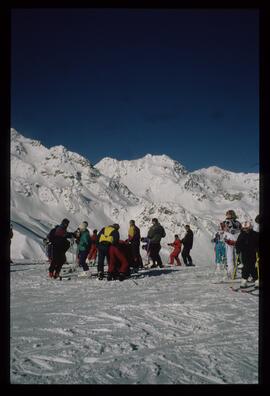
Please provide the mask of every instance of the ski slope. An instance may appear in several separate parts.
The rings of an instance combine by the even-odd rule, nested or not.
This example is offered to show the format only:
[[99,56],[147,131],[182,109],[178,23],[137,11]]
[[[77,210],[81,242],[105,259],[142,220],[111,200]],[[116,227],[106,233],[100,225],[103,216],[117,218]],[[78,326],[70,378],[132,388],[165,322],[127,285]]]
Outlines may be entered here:
[[143,270],[124,282],[89,279],[80,279],[74,276],[69,282],[47,279],[47,264],[45,259],[34,262],[23,258],[11,264],[10,285],[11,289],[10,352],[10,375],[12,384],[258,384],[258,297],[245,293],[231,291],[228,284],[213,284],[216,277],[213,264],[196,260],[196,267],[171,267]]

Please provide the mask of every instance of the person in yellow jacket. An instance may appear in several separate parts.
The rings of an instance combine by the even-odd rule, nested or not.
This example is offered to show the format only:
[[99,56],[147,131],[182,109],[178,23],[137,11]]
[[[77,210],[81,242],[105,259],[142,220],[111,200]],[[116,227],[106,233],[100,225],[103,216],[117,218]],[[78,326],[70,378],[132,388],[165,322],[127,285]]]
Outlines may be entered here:
[[109,264],[109,246],[118,244],[120,238],[119,231],[118,231],[120,227],[119,224],[115,224],[104,227],[101,230],[97,236],[98,261],[98,279],[102,280],[104,276],[104,263],[106,257]]

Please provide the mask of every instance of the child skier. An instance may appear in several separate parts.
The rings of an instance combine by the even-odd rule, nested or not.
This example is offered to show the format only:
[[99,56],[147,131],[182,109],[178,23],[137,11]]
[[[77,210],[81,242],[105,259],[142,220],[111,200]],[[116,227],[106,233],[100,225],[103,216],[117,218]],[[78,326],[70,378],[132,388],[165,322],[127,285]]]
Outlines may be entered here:
[[210,241],[215,243],[215,249],[214,247],[215,254],[215,258],[216,270],[219,271],[222,269],[226,259],[226,253],[224,241],[223,239],[224,235],[222,228],[215,234],[215,237]]
[[242,276],[241,283],[240,287],[243,288],[247,287],[247,281],[250,275],[255,281],[255,287],[259,287],[258,273],[256,267],[256,253],[258,253],[259,247],[259,240],[258,233],[253,230],[252,223],[249,221],[245,221],[242,225],[242,230],[240,234],[237,239],[235,246],[237,252],[241,254],[243,266],[242,271]]
[[172,253],[170,255],[170,265],[174,265],[174,259],[176,260],[177,264],[175,265],[180,266],[181,266],[181,261],[180,263],[179,257],[178,257],[181,251],[181,247],[182,245],[178,235],[176,233],[175,237],[175,241],[171,243],[168,243],[168,246],[170,246],[174,247],[174,249]]

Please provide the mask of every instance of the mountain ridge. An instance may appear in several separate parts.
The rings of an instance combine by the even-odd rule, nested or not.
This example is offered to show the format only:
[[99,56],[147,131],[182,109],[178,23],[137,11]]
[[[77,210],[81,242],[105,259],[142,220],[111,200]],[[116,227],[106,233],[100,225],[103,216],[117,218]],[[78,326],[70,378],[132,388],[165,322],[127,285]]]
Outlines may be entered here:
[[93,165],[90,161],[79,154],[68,150],[62,145],[47,148],[38,141],[26,138],[14,129],[11,129],[11,222],[14,221],[14,238],[11,248],[11,257],[26,258],[43,254],[41,242],[35,234],[45,236],[49,229],[66,217],[70,218],[70,228],[75,230],[82,221],[88,220],[90,231],[115,222],[119,223],[121,238],[126,240],[129,220],[133,218],[144,236],[151,225],[151,219],[156,216],[165,227],[167,235],[163,241],[162,256],[168,255],[167,242],[172,242],[174,234],[184,234],[183,224],[190,224],[194,232],[195,240],[193,252],[198,256],[203,249],[210,259],[212,255],[212,246],[210,240],[219,222],[223,220],[226,210],[235,209],[241,222],[248,218],[254,219],[258,212],[259,202],[259,174],[236,173],[213,166],[190,172],[180,163],[164,154],[157,156],[149,154],[139,159],[121,161],[108,157]]

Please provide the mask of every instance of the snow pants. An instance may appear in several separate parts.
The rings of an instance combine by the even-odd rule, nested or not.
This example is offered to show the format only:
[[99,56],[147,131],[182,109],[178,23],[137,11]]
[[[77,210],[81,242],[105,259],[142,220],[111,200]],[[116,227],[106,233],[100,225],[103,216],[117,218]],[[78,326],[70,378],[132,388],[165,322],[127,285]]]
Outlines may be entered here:
[[105,258],[107,258],[107,262],[109,262],[109,247],[111,246],[107,243],[102,243],[98,245],[98,272],[104,273],[104,264]]
[[83,269],[84,271],[88,271],[89,269],[88,264],[87,266],[86,260],[88,253],[88,251],[86,250],[84,251],[79,251],[78,257],[79,259],[79,264]]
[[143,266],[141,254],[140,256],[140,244],[138,243],[131,243],[131,250],[133,259],[134,267],[134,268],[138,268]]
[[49,272],[55,272],[59,274],[63,265],[66,261],[66,256],[65,254],[67,250],[68,250],[70,246],[70,242],[68,240],[64,239],[62,240],[61,240],[57,243],[52,245],[52,257],[49,269]]
[[256,262],[256,258],[254,259],[253,257],[249,257],[242,260],[243,265],[242,272],[242,278],[244,279],[248,279],[250,275],[254,280],[256,280],[258,279],[258,272],[256,266],[255,267]]
[[96,261],[97,253],[97,248],[95,244],[93,242],[90,249],[90,250],[87,257],[89,261],[92,260]]
[[194,263],[192,263],[192,259],[190,255],[190,250],[192,250],[184,246],[182,253],[182,257],[184,262],[186,266],[190,266]]
[[181,263],[178,257],[181,251],[181,249],[178,249],[176,247],[170,255],[170,264],[173,265],[174,263],[174,259],[176,260],[177,264],[178,265],[179,265],[180,267]]
[[152,260],[155,265],[156,262],[159,267],[163,267],[162,261],[160,256],[159,253],[161,249],[161,247],[160,243],[151,243],[150,241],[149,250],[149,256]]
[[215,263],[218,264],[222,264],[224,261],[225,256],[226,258],[226,252],[224,242],[219,241],[219,242],[216,243],[215,248]]
[[[128,273],[129,267],[128,261],[127,260],[123,253],[115,246],[111,245],[109,248],[109,257],[108,272],[111,273],[119,272],[120,273]],[[119,268],[118,264],[120,264]]]
[[226,253],[227,265],[227,269],[228,275],[232,275],[233,274],[235,265],[236,257],[235,247],[226,243]]

